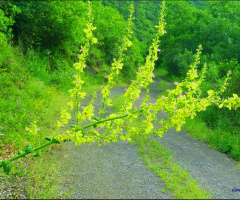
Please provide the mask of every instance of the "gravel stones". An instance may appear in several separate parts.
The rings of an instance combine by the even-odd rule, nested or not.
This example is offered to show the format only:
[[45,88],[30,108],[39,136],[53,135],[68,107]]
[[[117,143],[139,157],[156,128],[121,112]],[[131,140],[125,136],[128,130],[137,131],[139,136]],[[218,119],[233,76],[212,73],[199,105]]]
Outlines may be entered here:
[[240,170],[237,170],[237,163],[226,155],[207,146],[207,144],[203,143],[192,138],[184,131],[177,132],[173,129],[171,129],[166,133],[165,133],[163,138],[153,136],[155,140],[159,141],[163,145],[170,149],[175,158],[179,161],[180,166],[188,169],[189,173],[205,188],[210,191],[213,197],[219,199],[240,199],[240,192],[232,192],[233,188],[240,189]]
[[68,143],[64,148],[64,153],[69,155],[65,161],[66,165],[65,164],[64,176],[69,177],[68,184],[62,189],[66,189],[70,183],[74,189],[71,198],[86,199],[86,198],[101,199],[127,199],[131,198],[136,199],[146,198],[151,199],[162,199],[171,198],[171,195],[162,192],[162,188],[166,188],[153,171],[148,170],[145,164],[138,157],[138,148],[132,144],[128,144],[127,142],[117,142],[115,143],[110,143],[106,145],[99,146],[95,143],[90,146],[88,145],[75,146],[74,143]]

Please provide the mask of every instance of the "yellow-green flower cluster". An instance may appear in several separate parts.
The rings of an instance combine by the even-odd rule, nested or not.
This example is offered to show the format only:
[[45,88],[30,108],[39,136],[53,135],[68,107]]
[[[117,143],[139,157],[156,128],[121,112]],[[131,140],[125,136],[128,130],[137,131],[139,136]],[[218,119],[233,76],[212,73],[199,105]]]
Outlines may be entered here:
[[[147,88],[149,84],[153,82],[153,80],[152,80],[154,76],[153,74],[154,66],[155,61],[158,59],[157,54],[160,50],[158,45],[160,41],[159,38],[160,37],[165,33],[164,30],[166,24],[164,20],[165,1],[164,3],[163,1],[162,8],[162,9],[159,22],[159,25],[155,27],[158,28],[158,31],[155,38],[154,37],[152,45],[149,48],[149,55],[147,56],[145,65],[140,67],[136,73],[137,74],[136,79],[137,80],[132,80],[132,83],[125,93],[124,96],[124,103],[122,107],[122,111],[121,114],[128,113],[132,108],[134,103],[139,97],[141,92],[141,88]],[[144,116],[148,119],[144,121],[143,122],[143,128],[147,134],[148,133],[153,129],[152,119],[153,120],[148,109],[145,109],[147,106],[146,100],[145,101],[144,99],[141,107],[144,111]],[[148,94],[147,93],[145,99],[149,98]]]
[[196,114],[196,113],[204,110],[208,107],[215,104],[220,106],[220,108],[224,106],[226,107],[235,109],[240,106],[240,99],[235,93],[232,98],[224,99],[226,100],[221,99],[219,95],[225,91],[227,83],[230,77],[231,72],[228,73],[224,83],[221,88],[217,93],[212,90],[208,90],[208,96],[204,98],[201,97],[200,85],[204,81],[206,69],[206,63],[203,68],[201,76],[198,80],[197,66],[200,62],[199,56],[200,56],[202,48],[200,45],[196,55],[196,59],[193,65],[191,65],[186,77],[184,81],[180,83],[175,82],[176,88],[172,90],[168,90],[168,95],[160,97],[155,104],[149,104],[149,107],[144,108],[148,116],[148,120],[154,119],[158,111],[168,112],[169,116],[167,120],[160,119],[159,123],[163,126],[155,132],[160,136],[170,128],[176,128],[177,131],[180,131],[182,126],[185,122],[186,118],[190,116],[192,119]]
[[[87,27],[84,31],[87,37],[85,45],[81,47],[81,54],[78,54],[79,62],[74,64],[75,69],[79,72],[75,75],[73,83],[75,84],[75,87],[69,91],[72,97],[77,96],[75,101],[68,102],[69,110],[73,109],[75,102],[77,106],[77,111],[76,115],[77,121],[77,125],[70,131],[65,134],[55,136],[55,139],[64,141],[62,140],[70,139],[74,141],[77,146],[86,142],[90,143],[93,141],[98,141],[104,138],[104,143],[113,141],[117,141],[119,134],[122,130],[122,126],[123,122],[122,119],[117,119],[116,115],[111,114],[110,116],[105,119],[109,121],[99,123],[97,127],[105,127],[105,131],[101,134],[93,127],[89,126],[88,135],[85,135],[85,126],[81,128],[81,124],[87,120],[92,121],[94,114],[93,104],[96,94],[93,95],[93,98],[89,105],[85,107],[80,105],[79,97],[80,98],[84,98],[86,94],[81,91],[81,87],[84,82],[81,78],[84,71],[85,66],[85,59],[88,54],[89,48],[91,43],[96,43],[97,39],[93,37],[92,31],[96,29],[96,28],[92,26],[91,5],[89,1],[89,21]],[[127,35],[124,37],[123,42],[119,49],[119,58],[113,60],[111,71],[111,74],[107,76],[108,80],[108,84],[102,88],[103,99],[102,97],[103,106],[100,110],[101,119],[103,113],[105,112],[106,106],[111,106],[112,101],[109,97],[110,93],[110,90],[115,84],[114,80],[120,72],[123,66],[123,51],[127,49],[132,44],[129,39],[132,33],[131,28],[133,17],[133,5],[131,5],[130,13],[130,17],[128,20]],[[58,128],[60,128],[62,124],[65,124],[70,118],[65,109],[64,111],[64,115],[62,115],[58,123]],[[120,139],[124,141],[127,137],[120,134]],[[80,112],[80,106],[83,108],[82,112]],[[114,118],[114,122],[110,119]]]
[[114,80],[118,75],[123,67],[123,52],[129,47],[132,45],[132,42],[129,40],[131,36],[132,32],[131,27],[133,18],[133,14],[134,10],[133,4],[131,4],[130,11],[130,16],[128,20],[127,33],[127,35],[123,38],[123,42],[121,46],[119,48],[119,52],[118,50],[119,58],[116,60],[114,57],[113,61],[110,75],[106,75],[105,78],[108,78],[108,82],[106,86],[102,86],[102,90],[101,92],[103,96],[102,101],[103,105],[101,109],[100,110],[100,114],[101,118],[103,113],[105,113],[106,107],[106,105],[111,106],[111,102],[112,102],[111,98],[109,97],[110,93],[110,89],[117,83]]
[[[84,98],[86,95],[86,93],[81,91],[82,87],[82,85],[84,82],[82,78],[83,77],[84,69],[86,67],[85,60],[86,56],[87,56],[89,51],[90,45],[97,42],[97,39],[93,37],[93,35],[92,31],[96,29],[97,28],[92,25],[93,18],[92,17],[92,8],[91,3],[92,2],[88,1],[89,5],[87,28],[83,30],[86,34],[86,42],[84,46],[81,46],[80,52],[82,53],[78,54],[78,58],[79,62],[78,62],[73,65],[75,68],[77,72],[74,77],[73,85],[74,84],[74,88],[69,90],[71,97],[77,97],[71,101],[67,103],[68,107],[69,108],[61,111],[61,116],[59,121],[57,121],[57,128],[56,132],[58,132],[60,128],[64,125],[68,123],[68,122],[71,118],[70,110],[73,110],[75,104],[77,107],[76,117],[77,119],[77,126],[81,126],[79,125],[88,118],[90,121],[93,114],[94,116],[93,111],[92,102],[87,106],[83,109],[82,113],[79,112],[80,104],[79,98]],[[74,138],[72,138],[70,133],[73,133],[71,130],[68,135],[58,135],[54,138],[60,140],[81,138],[81,131],[75,133],[74,134]]]

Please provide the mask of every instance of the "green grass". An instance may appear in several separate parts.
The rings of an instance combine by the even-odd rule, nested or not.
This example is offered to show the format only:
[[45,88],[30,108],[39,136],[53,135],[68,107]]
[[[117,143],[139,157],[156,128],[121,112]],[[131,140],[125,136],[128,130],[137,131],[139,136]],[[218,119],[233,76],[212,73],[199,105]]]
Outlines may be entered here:
[[0,186],[3,191],[10,191],[11,195],[7,197],[0,194],[0,197],[9,199],[10,198],[23,198],[22,194],[26,198],[31,199],[68,198],[70,197],[70,193],[63,193],[62,189],[58,186],[61,184],[62,178],[60,175],[60,165],[59,167],[56,157],[52,154],[60,147],[52,146],[43,150],[41,157],[29,157],[26,161],[26,159],[17,160],[19,161],[11,163],[12,168],[12,172],[8,175],[0,172],[0,176],[3,180],[6,179],[6,180],[1,182]]
[[164,77],[168,76],[169,72],[164,68],[162,68],[158,67],[160,68],[156,68],[154,69],[154,73],[155,73],[159,75]]
[[157,67],[154,69],[154,73],[159,75],[163,77],[172,82],[182,82],[180,81],[184,79],[180,77],[177,77],[170,74],[168,70],[162,67]]
[[208,127],[207,126],[199,117],[195,117],[194,119],[190,119],[186,120],[186,125],[185,123],[184,128],[188,133],[191,137],[195,138],[204,142],[207,142],[212,148],[220,151],[227,154],[231,157],[239,161],[240,159],[240,140],[239,135],[234,135],[228,132],[225,132],[220,129],[215,129],[213,130]]
[[139,152],[140,156],[144,158],[145,162],[149,169],[153,170],[161,179],[166,185],[166,189],[163,189],[165,192],[170,191],[176,199],[202,199],[211,198],[210,193],[202,189],[202,187],[198,184],[196,180],[191,177],[186,169],[182,169],[177,163],[175,159],[171,156],[171,152],[157,142],[156,140],[141,136],[138,135],[133,138],[134,143],[139,146]]
[[171,152],[161,145],[155,140],[148,137],[141,136],[137,135],[132,138],[135,145],[138,145],[139,149],[139,154],[145,161],[146,166],[147,165],[148,169],[153,170],[161,179],[161,181],[165,183],[166,187],[161,190],[164,192],[171,192],[175,198],[180,199],[203,199],[212,198],[209,192],[203,189],[201,185],[197,181],[197,180],[190,176],[186,169],[182,169],[177,162],[171,155]]
[[[0,108],[1,112],[0,119],[0,160],[7,159],[16,156],[18,148],[24,150],[24,146],[29,142],[35,147],[46,142],[44,136],[50,136],[55,134],[56,122],[59,118],[61,109],[65,108],[69,98],[68,92],[59,89],[59,85],[50,85],[50,76],[45,65],[47,62],[37,57],[30,59],[26,56],[24,56],[10,46],[4,47],[4,54],[1,54],[0,69]],[[0,188],[4,188],[5,191],[12,190],[11,198],[22,198],[18,195],[23,195],[27,198],[47,199],[52,198],[60,198],[60,193],[58,172],[60,166],[57,166],[57,160],[51,154],[56,145],[44,149],[40,158],[36,158],[31,156],[27,160],[23,158],[17,161],[11,162],[12,172],[8,175],[4,174],[1,167],[0,176],[4,181],[0,181]],[[30,134],[24,129],[31,126],[35,120],[39,129],[36,134]],[[64,194],[66,197],[70,194]],[[0,51],[3,50],[0,46]]]
[[169,84],[165,81],[162,79],[160,79],[160,84],[157,88],[156,86],[156,89],[165,89],[169,88]]

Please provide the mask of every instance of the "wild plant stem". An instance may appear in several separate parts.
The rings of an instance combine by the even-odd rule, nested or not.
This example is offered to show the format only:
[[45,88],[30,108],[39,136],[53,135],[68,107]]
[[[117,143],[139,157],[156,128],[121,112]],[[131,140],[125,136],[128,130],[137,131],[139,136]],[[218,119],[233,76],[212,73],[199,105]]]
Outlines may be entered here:
[[77,109],[76,113],[77,125],[77,127],[79,123],[78,116],[79,111],[78,104],[78,95],[76,91],[76,99]]
[[[100,122],[102,120],[103,110],[100,115]],[[104,105],[105,97],[104,99],[102,109],[105,107],[105,103]]]
[[[82,127],[81,129],[77,129],[74,131],[79,131],[79,130],[88,128],[95,125],[109,121],[115,120],[118,119],[127,117],[130,114],[125,114],[125,115],[114,117],[98,121]],[[25,156],[26,155],[31,153],[29,152],[25,152],[25,153],[18,155],[8,160],[8,164],[9,163],[20,158]],[[34,151],[34,152],[43,148],[54,143],[56,143],[52,141],[54,140],[50,141],[33,149]],[[139,110],[132,113],[132,114],[143,111],[141,110]],[[0,160],[0,162],[0,167],[2,164]],[[78,110],[78,105],[77,108]]]
[[[110,121],[126,117],[130,114],[125,114],[125,115],[114,117],[98,121],[94,123],[81,127],[81,129],[78,129],[74,131],[78,131],[82,129],[82,128],[85,129],[98,124],[108,121]],[[133,114],[139,112],[143,111],[141,110],[143,109],[136,111],[131,114]]]
[[[124,115],[116,117],[106,119],[99,121],[96,122],[82,127],[84,129],[85,129],[98,124],[101,123],[108,121],[114,120],[117,119],[123,118],[128,116],[128,114],[127,114],[125,115]],[[76,131],[80,130],[81,129],[77,129]]]
[[[26,155],[31,153],[29,152],[25,152],[25,153],[18,155],[8,160],[8,164],[9,163],[20,158],[25,156]],[[44,144],[33,149],[35,151],[39,150],[51,144],[53,144],[53,142],[51,141],[49,142],[48,142]]]

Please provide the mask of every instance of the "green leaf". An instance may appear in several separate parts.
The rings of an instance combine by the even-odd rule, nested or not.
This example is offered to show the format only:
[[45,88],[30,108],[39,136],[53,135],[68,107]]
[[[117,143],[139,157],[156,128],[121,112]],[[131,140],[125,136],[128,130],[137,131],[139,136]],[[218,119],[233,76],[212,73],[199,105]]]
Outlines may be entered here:
[[27,148],[26,148],[25,152],[28,153],[33,153],[34,151],[35,150],[30,147],[29,147]]
[[214,95],[214,91],[213,90],[209,90],[208,92],[208,96],[210,96],[210,97]]
[[85,136],[85,129],[83,128],[78,129],[82,131],[83,137]]
[[48,136],[46,136],[45,139],[49,141],[52,141],[52,138]]
[[[21,150],[18,150],[18,155],[24,154],[25,153]],[[25,155],[21,156],[24,157],[27,159],[27,156]]]
[[99,121],[101,120],[97,117],[93,117],[94,120]]
[[31,147],[31,144],[29,142],[26,146],[26,148]]
[[5,167],[4,168],[4,172],[9,173],[10,173],[11,169],[11,166],[9,164]]
[[113,124],[113,120],[111,120],[110,126],[111,128]]
[[2,164],[4,171],[4,172],[9,173],[11,171],[11,167],[8,163],[7,160],[2,160]]
[[35,155],[33,156],[35,157],[39,157],[41,154],[40,150],[37,150]]
[[60,141],[57,140],[53,138],[52,143],[55,143],[60,144]]
[[2,164],[3,168],[6,168],[8,164],[7,161],[8,160],[2,160]]
[[70,125],[70,127],[77,127],[77,125]]
[[20,155],[24,153],[22,150],[18,150],[18,154]]

